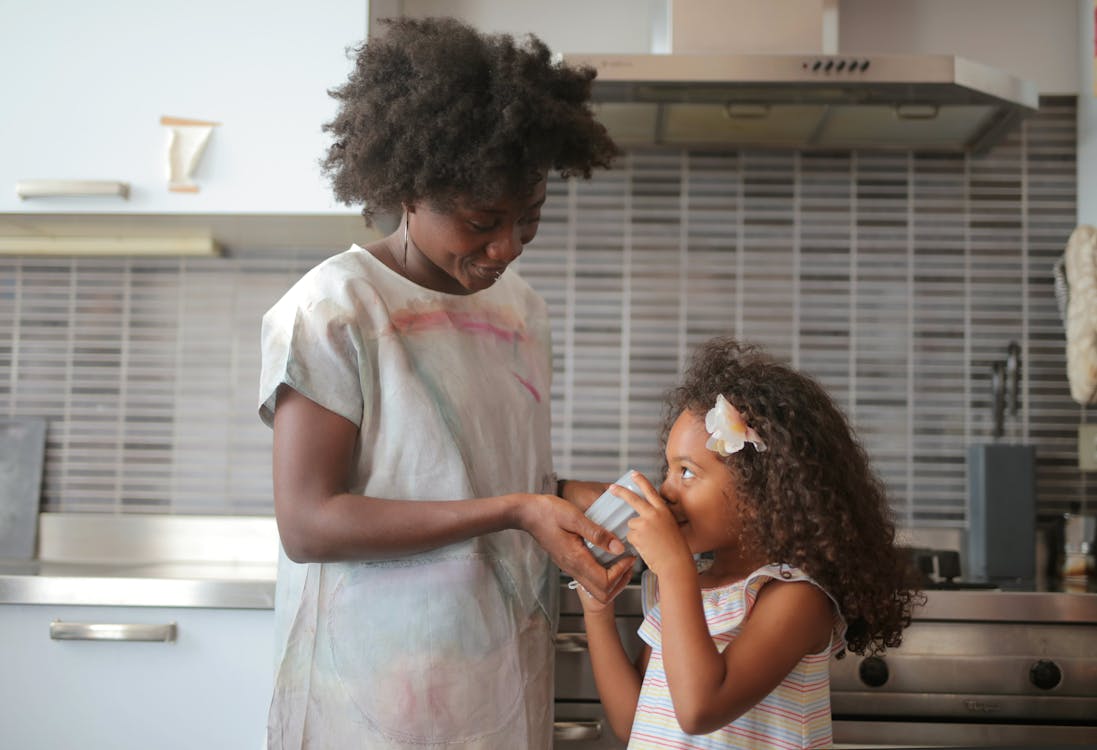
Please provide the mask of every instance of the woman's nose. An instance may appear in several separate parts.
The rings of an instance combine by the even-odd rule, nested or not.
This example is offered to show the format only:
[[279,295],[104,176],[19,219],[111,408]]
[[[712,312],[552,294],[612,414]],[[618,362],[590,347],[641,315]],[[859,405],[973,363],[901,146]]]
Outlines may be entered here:
[[515,260],[521,255],[523,248],[521,237],[521,227],[516,223],[507,227],[503,227],[500,233],[492,239],[487,248],[488,256],[494,260],[509,263]]

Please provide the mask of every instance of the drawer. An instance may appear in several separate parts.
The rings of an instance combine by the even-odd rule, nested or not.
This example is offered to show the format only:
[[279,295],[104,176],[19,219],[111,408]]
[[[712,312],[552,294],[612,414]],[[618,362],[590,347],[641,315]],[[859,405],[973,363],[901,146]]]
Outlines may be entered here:
[[[556,640],[555,695],[557,700],[582,701],[599,701],[590,662],[582,616],[561,615]],[[639,617],[617,617],[617,627],[630,658],[635,659],[640,652],[643,644],[636,632],[643,619]]]
[[606,720],[600,702],[574,702],[557,700],[555,704],[554,750],[624,750],[626,744],[615,737]]

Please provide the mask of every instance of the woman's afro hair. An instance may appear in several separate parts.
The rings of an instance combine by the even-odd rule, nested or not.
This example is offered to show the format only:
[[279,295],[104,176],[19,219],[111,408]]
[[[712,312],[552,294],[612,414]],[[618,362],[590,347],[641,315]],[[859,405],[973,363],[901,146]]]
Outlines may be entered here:
[[399,18],[382,20],[387,30],[352,50],[355,65],[345,85],[328,92],[340,102],[336,118],[323,127],[335,140],[321,163],[338,199],[348,205],[364,205],[363,214],[369,224],[376,212],[397,210],[401,205],[425,200],[442,209],[451,208],[457,196],[476,202],[526,194],[551,169],[566,177],[578,174],[588,179],[594,167],[608,167],[619,150],[589,108],[593,68],[571,67],[555,61],[546,45],[531,34],[521,44],[507,34],[484,34],[453,18]]

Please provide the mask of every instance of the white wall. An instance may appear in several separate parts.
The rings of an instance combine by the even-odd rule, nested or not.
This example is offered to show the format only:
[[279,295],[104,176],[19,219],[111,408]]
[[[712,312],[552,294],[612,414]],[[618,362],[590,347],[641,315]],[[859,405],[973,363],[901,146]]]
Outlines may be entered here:
[[1041,94],[1074,94],[1079,88],[1077,57],[1077,0],[840,0],[839,43],[841,52],[953,54],[998,67],[1035,83]]
[[415,17],[434,16],[452,16],[464,19],[483,31],[517,34],[535,33],[556,53],[636,53],[649,51],[654,27],[666,11],[666,0],[553,0],[549,2],[537,0],[403,0],[400,4],[404,14]]
[[[839,50],[844,53],[900,53],[953,54],[996,66],[1035,83],[1040,94],[1079,94],[1078,123],[1078,223],[1097,224],[1097,100],[1094,96],[1093,61],[1094,38],[1093,0],[839,0]],[[639,53],[651,51],[653,37],[660,33],[670,0],[557,0],[553,3],[525,0],[383,0],[410,16],[449,15],[460,17],[485,30],[515,33],[536,32],[554,51],[562,53]]]
[[1078,24],[1079,32],[1078,47],[1079,85],[1078,110],[1078,223],[1097,225],[1097,88],[1097,83],[1094,79],[1095,33],[1097,11],[1093,0],[1078,0]]
[[[938,53],[959,55],[997,66],[1036,83],[1042,93],[1075,93],[1079,88],[1077,16],[1077,0],[839,0],[839,47],[842,52]],[[638,53],[651,51],[651,42],[671,0],[556,0],[551,3],[529,0],[389,0],[410,16],[449,15],[460,17],[485,30],[515,33],[535,32],[558,53]]]

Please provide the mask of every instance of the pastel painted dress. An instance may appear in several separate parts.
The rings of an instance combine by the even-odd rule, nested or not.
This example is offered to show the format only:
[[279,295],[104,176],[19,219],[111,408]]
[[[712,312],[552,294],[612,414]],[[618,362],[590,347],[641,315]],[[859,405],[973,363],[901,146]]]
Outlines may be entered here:
[[[642,581],[644,619],[638,632],[652,650],[645,676],[628,746],[629,750],[668,748],[695,750],[734,748],[782,749],[828,747],[832,744],[829,679],[829,660],[845,647],[845,624],[835,604],[832,640],[825,650],[804,657],[773,692],[729,725],[707,735],[688,735],[681,730],[676,719],[666,678],[661,645],[661,620],[656,576],[645,571]],[[737,637],[762,587],[772,581],[805,581],[820,586],[796,567],[768,565],[754,571],[744,579],[725,586],[702,590],[704,612],[710,633],[720,653]]]
[[[421,554],[386,561],[295,564],[281,554],[276,591],[276,677],[268,724],[268,748],[470,749],[548,748],[552,741],[553,631],[558,573],[545,552],[525,532],[505,530]],[[263,316],[260,418],[272,424],[277,388],[284,383],[360,428],[349,489],[355,493],[382,498],[455,501],[510,492],[554,492],[550,434],[550,331],[544,301],[511,269],[488,289],[465,297],[425,290],[396,273],[356,245],[310,270]]]

